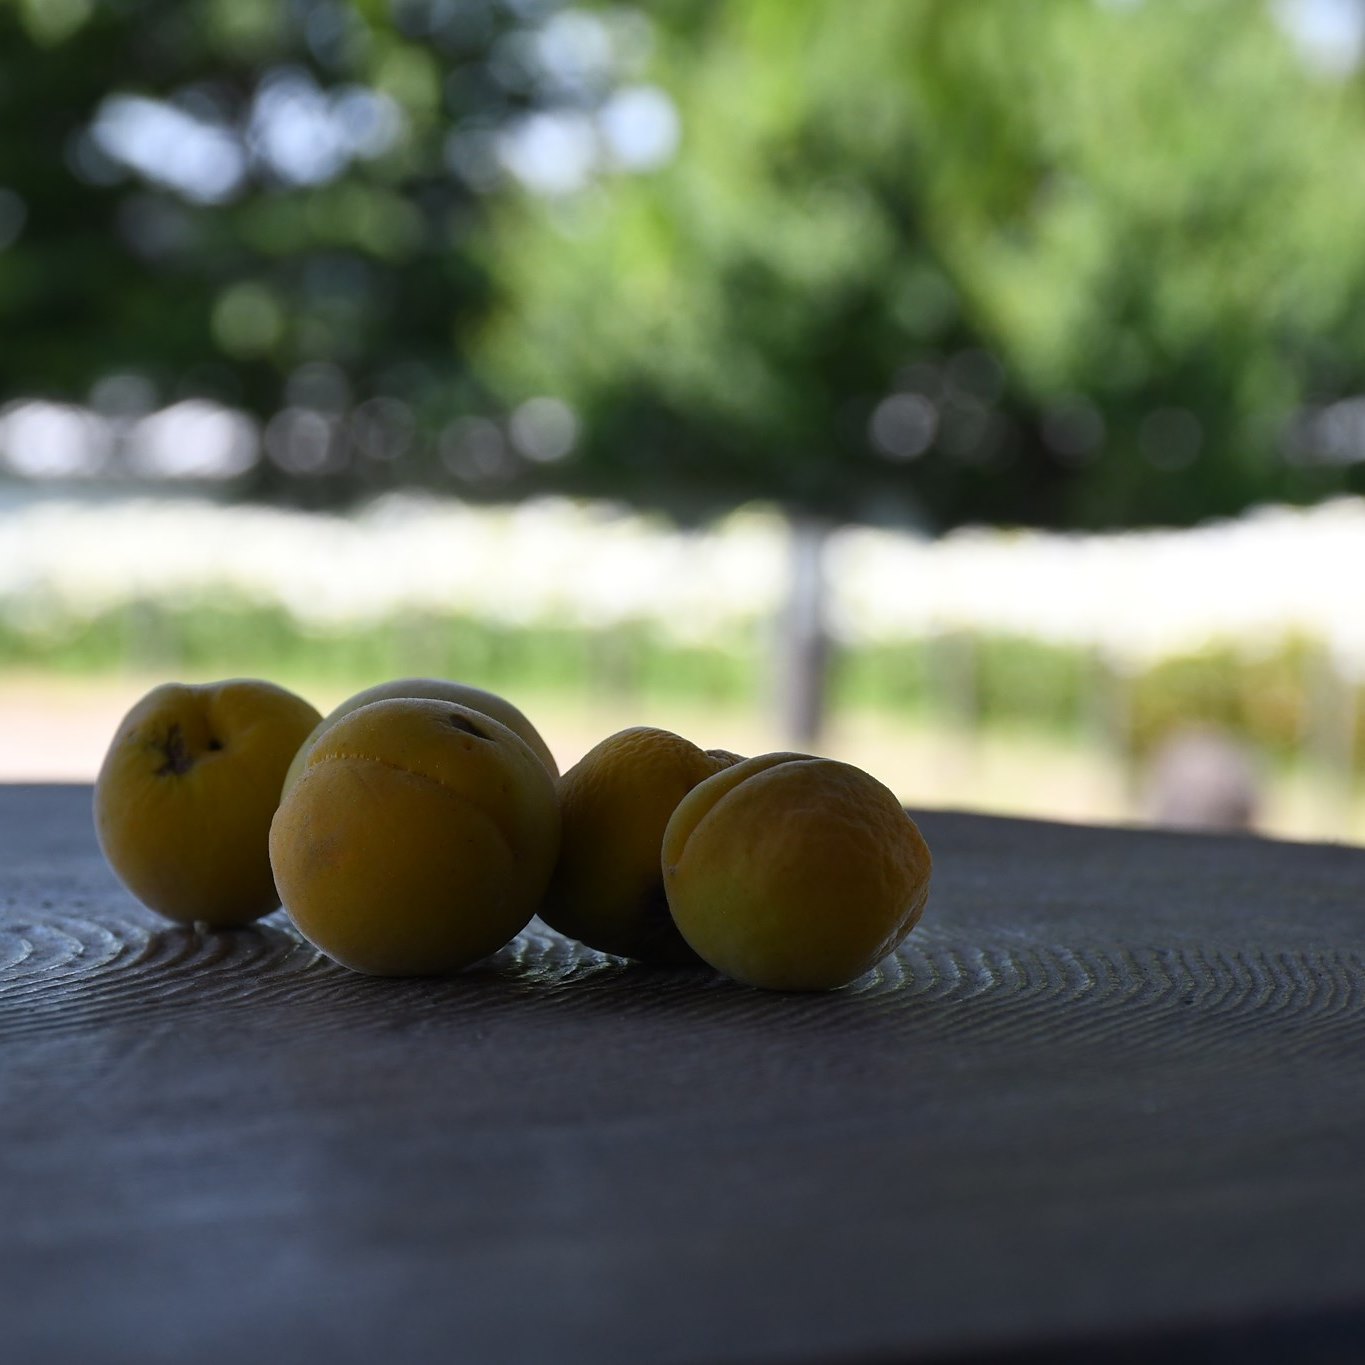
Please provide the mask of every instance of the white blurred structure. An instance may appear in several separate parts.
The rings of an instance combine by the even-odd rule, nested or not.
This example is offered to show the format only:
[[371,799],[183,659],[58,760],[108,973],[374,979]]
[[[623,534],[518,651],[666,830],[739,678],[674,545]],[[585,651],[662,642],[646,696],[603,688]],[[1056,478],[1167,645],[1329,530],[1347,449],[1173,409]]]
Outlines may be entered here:
[[1258,651],[1297,636],[1318,640],[1331,651],[1339,668],[1355,679],[1365,674],[1365,616],[1358,589],[1365,571],[1365,502],[1345,498],[1308,510],[1262,509],[1239,519],[1185,531],[1079,536],[988,530],[964,531],[933,543],[876,532],[848,531],[839,536],[830,558],[836,601],[843,606],[842,634],[861,641],[918,636],[944,630],[1004,632],[1062,644],[1094,647],[1119,664],[1140,666],[1217,643]]
[[[401,611],[455,614],[509,623],[605,626],[639,621],[680,642],[720,641],[773,618],[785,597],[788,552],[786,522],[771,510],[745,509],[705,531],[685,531],[611,506],[544,499],[495,510],[403,494],[383,498],[353,516],[328,516],[183,498],[97,502],[36,499],[0,511],[0,610],[16,619],[45,613],[80,620],[136,600],[215,598],[284,608],[299,620],[322,628],[377,621]],[[1191,531],[1087,536],[970,529],[933,541],[859,527],[837,531],[828,543],[829,613],[836,638],[850,643],[887,642],[959,632],[1004,633],[1098,650],[1118,668],[1137,667],[1216,643],[1255,653],[1296,637],[1322,643],[1345,679],[1365,679],[1365,501],[1341,500],[1309,510],[1270,509]]]

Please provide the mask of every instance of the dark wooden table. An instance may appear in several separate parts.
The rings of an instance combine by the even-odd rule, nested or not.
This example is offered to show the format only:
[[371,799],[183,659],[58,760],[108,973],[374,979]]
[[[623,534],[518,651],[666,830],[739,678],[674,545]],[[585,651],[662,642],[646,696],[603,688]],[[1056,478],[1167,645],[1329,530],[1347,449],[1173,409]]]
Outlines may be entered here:
[[926,920],[895,960],[849,991],[820,998],[761,995],[697,973],[634,969],[537,930],[472,974],[437,984],[362,980],[321,960],[276,918],[257,930],[202,935],[161,924],[122,893],[95,851],[84,788],[1,788],[0,809],[0,1358],[11,1365],[189,1362],[767,1362],[993,1360],[1365,1360],[1365,854],[1331,847],[1090,829],[942,814],[922,817],[939,868]]

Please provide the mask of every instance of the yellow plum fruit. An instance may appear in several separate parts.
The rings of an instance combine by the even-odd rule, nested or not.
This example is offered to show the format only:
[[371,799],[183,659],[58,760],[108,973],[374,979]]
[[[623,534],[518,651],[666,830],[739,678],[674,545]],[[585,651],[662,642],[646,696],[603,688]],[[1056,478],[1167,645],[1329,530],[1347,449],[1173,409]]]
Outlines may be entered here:
[[632,727],[604,739],[558,780],[558,792],[562,821],[560,856],[540,914],[553,928],[596,949],[658,965],[695,964],[698,960],[679,934],[669,913],[660,870],[660,850],[664,830],[678,802],[698,783],[723,769],[733,756],[709,753],[672,732],[650,727]]
[[711,966],[740,982],[780,991],[834,990],[856,979],[895,949],[921,918],[928,894],[932,865],[929,850],[917,827],[888,788],[862,770],[846,763],[792,754],[759,756],[734,765],[693,788],[674,810],[662,842],[662,866],[671,914],[684,940]]
[[99,845],[118,878],[143,904],[174,921],[228,927],[248,924],[279,906],[268,855],[268,835],[289,761],[320,715],[316,708],[295,694],[267,682],[237,679],[202,685],[165,684],[150,691],[123,719],[103,762],[94,790],[94,820]]
[[419,976],[452,973],[487,956],[508,943],[531,919],[549,878],[558,849],[559,819],[553,780],[531,747],[508,727],[474,708],[436,699],[392,698],[371,702],[342,717],[314,742],[294,785],[284,795],[270,831],[270,857],[286,910],[302,934],[327,955],[353,970],[376,975]]
[[552,753],[530,720],[511,702],[496,694],[474,686],[436,678],[413,677],[398,679],[373,686],[343,701],[318,723],[299,748],[289,769],[284,785],[286,793],[293,786],[306,763],[309,750],[327,730],[343,717],[374,701],[403,698],[443,700],[463,705],[490,717],[513,731],[532,749],[554,779],[558,774],[558,769]]

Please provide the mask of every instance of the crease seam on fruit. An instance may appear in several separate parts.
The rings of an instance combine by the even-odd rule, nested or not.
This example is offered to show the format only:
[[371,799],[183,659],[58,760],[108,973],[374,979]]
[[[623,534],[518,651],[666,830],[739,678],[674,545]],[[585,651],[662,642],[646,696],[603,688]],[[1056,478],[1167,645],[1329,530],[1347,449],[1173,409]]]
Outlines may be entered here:
[[357,761],[372,764],[439,787],[459,802],[483,814],[502,839],[510,856],[517,860],[516,850],[518,842],[497,817],[439,778],[426,773],[418,772],[391,761],[361,753],[337,753],[323,756],[309,763],[300,778],[295,790],[315,771],[328,763]]

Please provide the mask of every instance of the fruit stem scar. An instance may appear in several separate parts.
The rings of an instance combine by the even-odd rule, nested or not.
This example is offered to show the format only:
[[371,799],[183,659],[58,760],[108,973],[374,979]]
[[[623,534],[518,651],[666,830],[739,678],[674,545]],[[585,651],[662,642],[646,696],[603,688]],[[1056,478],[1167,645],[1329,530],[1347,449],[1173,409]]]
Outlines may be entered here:
[[157,771],[158,776],[170,774],[181,775],[189,771],[195,762],[189,753],[180,725],[172,723],[164,740],[157,745],[165,755],[167,761]]
[[452,712],[448,718],[448,722],[451,727],[481,739],[487,739],[486,735],[480,730],[468,718]]

